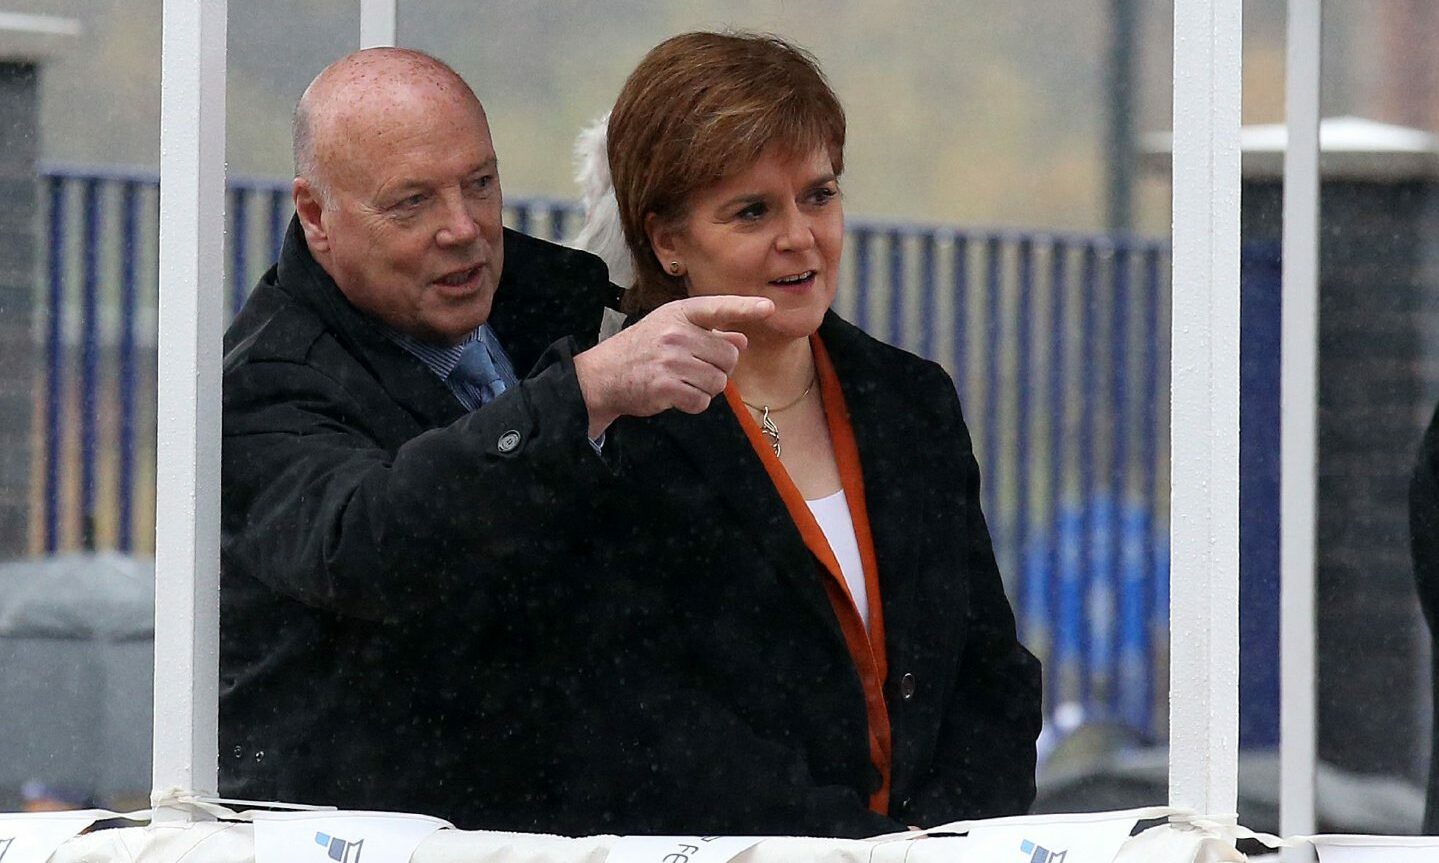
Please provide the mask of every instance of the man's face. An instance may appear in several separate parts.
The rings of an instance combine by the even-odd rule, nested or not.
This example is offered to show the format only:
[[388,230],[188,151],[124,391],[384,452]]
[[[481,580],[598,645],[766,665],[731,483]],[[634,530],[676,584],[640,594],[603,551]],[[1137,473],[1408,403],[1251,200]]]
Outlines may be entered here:
[[453,343],[487,320],[503,265],[502,200],[496,157],[484,112],[470,100],[430,91],[408,100],[389,100],[352,113],[319,152],[321,169],[329,180],[329,195],[315,197],[310,207],[318,219],[306,219],[301,180],[296,180],[296,199],[312,253],[353,305],[408,335],[432,342]]

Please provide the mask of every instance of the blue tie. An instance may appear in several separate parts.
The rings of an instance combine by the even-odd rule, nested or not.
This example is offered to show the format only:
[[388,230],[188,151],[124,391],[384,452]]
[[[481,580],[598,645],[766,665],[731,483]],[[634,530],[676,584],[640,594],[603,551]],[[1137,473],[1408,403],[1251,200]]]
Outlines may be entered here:
[[463,384],[478,395],[481,404],[488,403],[506,390],[506,385],[495,365],[489,350],[481,339],[477,339],[466,346],[460,357],[459,361],[449,375],[449,382]]

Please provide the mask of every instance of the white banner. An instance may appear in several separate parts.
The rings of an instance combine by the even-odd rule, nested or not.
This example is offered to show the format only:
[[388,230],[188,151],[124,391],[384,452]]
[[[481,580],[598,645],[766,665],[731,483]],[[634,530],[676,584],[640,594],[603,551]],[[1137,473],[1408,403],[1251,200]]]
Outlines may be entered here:
[[1128,839],[1138,820],[1133,814],[1110,813],[1090,819],[1061,820],[1017,819],[1011,823],[972,823],[961,859],[991,863],[1113,863],[1121,847]]
[[1320,863],[1433,863],[1439,859],[1439,837],[1406,837],[1348,836],[1335,835],[1308,837],[1317,850]]
[[96,810],[43,813],[0,814],[0,863],[45,863],[63,843],[76,836],[105,814]]
[[256,812],[254,816],[255,863],[409,863],[415,850],[422,841],[438,830],[453,826],[440,819],[421,815],[381,812]]
[[624,836],[618,838],[608,852],[607,863],[726,863],[766,838],[757,836]]

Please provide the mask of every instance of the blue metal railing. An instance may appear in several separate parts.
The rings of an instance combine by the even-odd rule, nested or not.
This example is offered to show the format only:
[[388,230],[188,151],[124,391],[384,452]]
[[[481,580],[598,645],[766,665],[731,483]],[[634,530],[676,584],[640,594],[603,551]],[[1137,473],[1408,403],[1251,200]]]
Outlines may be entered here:
[[[984,507],[1025,641],[1045,660],[1047,704],[1080,703],[1089,715],[1113,716],[1142,731],[1162,730],[1164,707],[1154,701],[1167,668],[1167,415],[1157,410],[1158,383],[1167,377],[1167,246],[1138,238],[898,224],[852,219],[837,310],[868,332],[942,363],[956,380],[982,468]],[[79,546],[148,550],[153,527],[157,178],[143,173],[50,165],[44,172],[47,236],[43,329],[45,438],[37,512],[44,552]],[[289,183],[232,177],[227,204],[226,301],[236,310],[261,272],[276,258],[290,212]],[[573,202],[533,197],[508,203],[507,224],[537,235],[561,240],[581,223]]]

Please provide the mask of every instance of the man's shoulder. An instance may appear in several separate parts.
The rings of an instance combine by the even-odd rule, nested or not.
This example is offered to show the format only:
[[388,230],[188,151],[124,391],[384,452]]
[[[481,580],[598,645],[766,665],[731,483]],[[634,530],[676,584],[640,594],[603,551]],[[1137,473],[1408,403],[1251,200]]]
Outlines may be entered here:
[[502,277],[489,320],[517,369],[528,369],[538,360],[546,347],[558,339],[575,336],[583,343],[593,343],[601,324],[604,308],[617,302],[618,289],[608,282],[607,268],[599,258],[587,252],[568,248],[506,229],[505,234],[505,254]]
[[311,309],[296,300],[276,283],[273,269],[258,284],[226,332],[224,343],[224,371],[229,371],[245,363],[259,361],[304,362],[326,328],[319,316]]
[[537,238],[511,229],[504,229],[505,256],[504,267],[506,274],[523,279],[535,277],[566,278],[578,283],[608,285],[608,271],[603,261],[594,254]]

